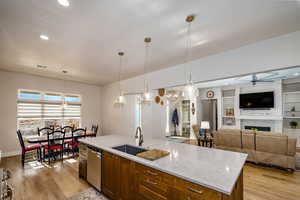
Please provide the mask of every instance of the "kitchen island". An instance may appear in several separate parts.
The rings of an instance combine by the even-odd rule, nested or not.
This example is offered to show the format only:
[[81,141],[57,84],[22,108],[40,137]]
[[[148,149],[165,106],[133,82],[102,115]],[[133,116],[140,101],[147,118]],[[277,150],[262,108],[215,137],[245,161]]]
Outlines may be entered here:
[[128,136],[116,135],[110,135],[93,138],[80,139],[79,141],[84,144],[102,151],[102,192],[112,199],[162,199],[213,200],[223,200],[228,199],[235,200],[239,200],[243,199],[243,167],[245,163],[247,155],[245,154],[220,150],[201,147],[186,144],[171,142],[161,139],[146,139],[142,148],[151,149],[160,149],[170,152],[169,155],[153,161],[148,160],[111,148],[117,146],[126,144],[135,145],[135,139]]

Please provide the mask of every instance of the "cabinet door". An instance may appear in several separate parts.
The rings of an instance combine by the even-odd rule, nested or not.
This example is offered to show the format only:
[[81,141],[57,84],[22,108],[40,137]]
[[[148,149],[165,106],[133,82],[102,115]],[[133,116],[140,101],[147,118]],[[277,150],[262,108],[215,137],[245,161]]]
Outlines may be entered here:
[[133,200],[134,198],[134,174],[131,173],[133,172],[132,167],[134,170],[134,163],[127,159],[122,158],[120,156],[120,171],[119,186],[120,184],[119,200]]
[[119,175],[119,157],[107,152],[104,152],[103,156],[102,165],[102,189],[104,194],[112,200],[117,200],[118,198]]

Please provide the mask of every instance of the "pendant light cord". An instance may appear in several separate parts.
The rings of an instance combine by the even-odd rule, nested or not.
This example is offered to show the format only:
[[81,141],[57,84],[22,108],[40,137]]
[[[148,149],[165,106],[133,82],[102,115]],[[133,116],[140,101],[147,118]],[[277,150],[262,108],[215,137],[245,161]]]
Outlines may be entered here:
[[122,66],[122,57],[120,54],[119,63],[119,95],[122,96],[121,80]]
[[147,68],[149,53],[149,43],[147,42],[145,42],[145,54],[144,69],[144,92],[149,92],[148,89],[147,74]]
[[187,83],[191,83],[192,82],[191,67],[189,63],[188,63],[189,61],[191,45],[191,22],[188,22],[187,35],[186,45],[185,62],[185,71],[186,81]]

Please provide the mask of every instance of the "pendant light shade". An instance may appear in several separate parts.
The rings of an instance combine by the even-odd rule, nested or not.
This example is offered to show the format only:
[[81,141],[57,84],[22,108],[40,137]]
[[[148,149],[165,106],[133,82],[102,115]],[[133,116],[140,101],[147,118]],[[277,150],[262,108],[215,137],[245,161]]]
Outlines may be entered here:
[[195,15],[190,15],[188,16],[187,16],[185,21],[186,21],[188,25],[187,32],[186,50],[185,59],[185,75],[186,81],[183,93],[182,93],[184,98],[189,99],[194,98],[192,97],[198,96],[198,91],[194,86],[192,79],[192,74],[191,67],[188,62],[189,62],[189,59],[191,47],[191,25],[195,18]]
[[151,41],[151,39],[150,37],[146,37],[144,40],[145,44],[145,54],[144,71],[144,91],[142,97],[142,103],[147,104],[149,104],[151,101],[151,94],[149,90],[149,87],[147,77],[147,69],[149,54],[149,45]]
[[120,104],[120,105],[124,104],[125,99],[123,95],[123,92],[121,86],[121,81],[122,65],[122,57],[124,56],[124,52],[118,52],[119,58],[119,78],[118,76],[119,80],[119,94],[115,102],[115,104]]

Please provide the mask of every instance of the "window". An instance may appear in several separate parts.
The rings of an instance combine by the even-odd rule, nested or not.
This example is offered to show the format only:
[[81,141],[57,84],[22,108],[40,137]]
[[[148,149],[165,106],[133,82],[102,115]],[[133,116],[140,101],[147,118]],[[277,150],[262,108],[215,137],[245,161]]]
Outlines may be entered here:
[[24,91],[23,91],[19,93],[19,98],[22,99],[41,99],[41,94],[36,92]]
[[80,95],[73,95],[58,93],[53,93],[33,91],[23,90],[19,90],[17,108],[17,125],[20,130],[25,134],[37,134],[37,127],[48,127],[52,126],[56,128],[63,126],[73,126],[77,128],[81,126],[81,99]]

